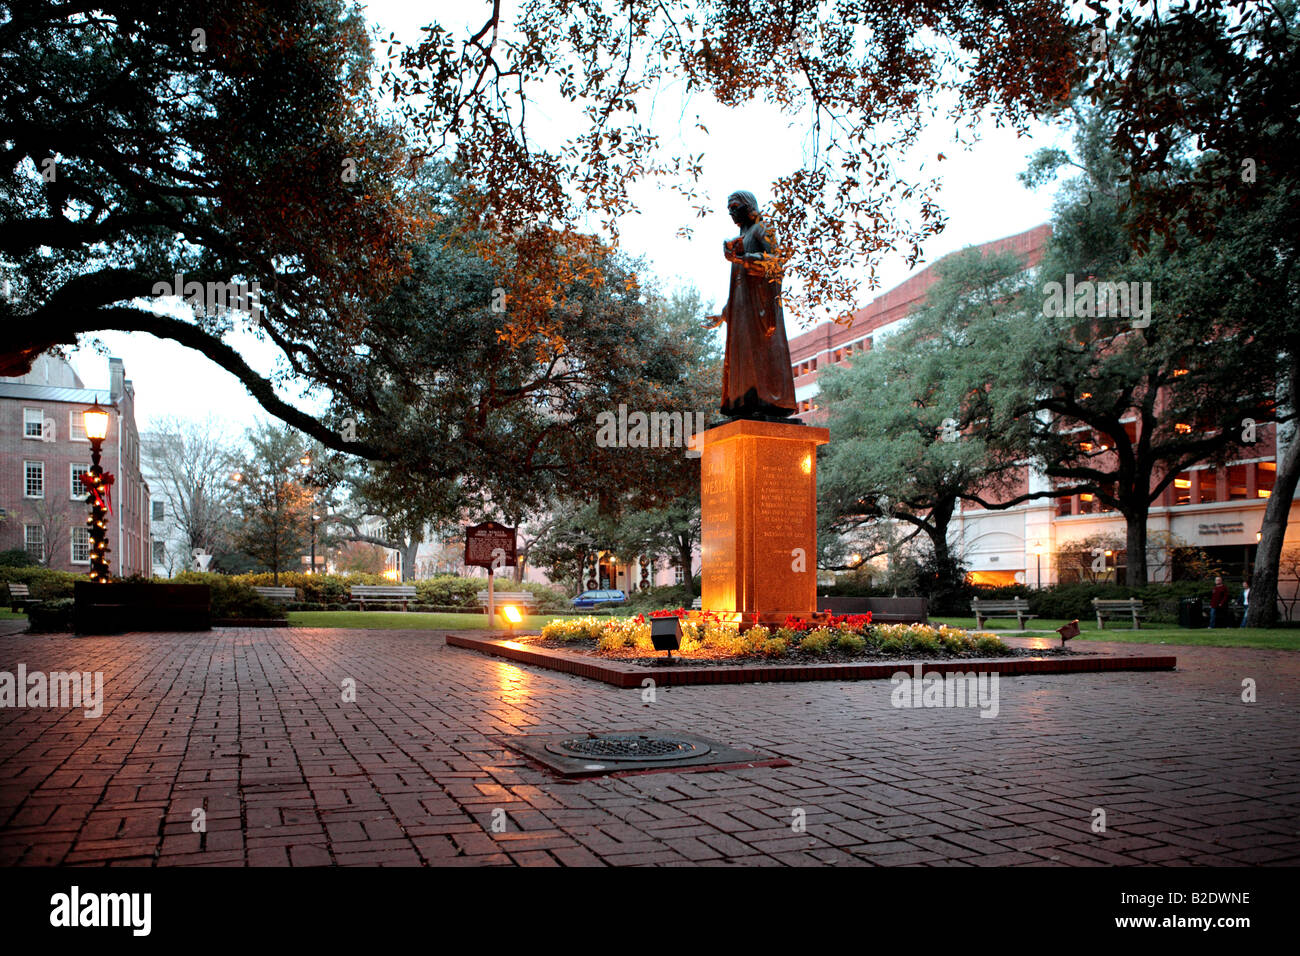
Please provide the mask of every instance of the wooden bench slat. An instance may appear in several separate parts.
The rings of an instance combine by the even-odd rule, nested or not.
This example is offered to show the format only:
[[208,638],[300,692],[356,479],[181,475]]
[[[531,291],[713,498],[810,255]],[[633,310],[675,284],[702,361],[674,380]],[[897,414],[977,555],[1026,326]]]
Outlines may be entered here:
[[[494,606],[499,610],[503,605],[511,604],[522,605],[527,609],[535,608],[539,603],[537,597],[530,592],[524,591],[519,592],[494,590],[493,595]],[[485,590],[477,592],[476,597],[478,604],[486,611],[488,603],[488,592]]]
[[8,603],[13,611],[17,611],[26,605],[40,603],[39,599],[31,598],[29,585],[23,583],[13,582],[7,583],[8,595]]
[[1097,618],[1099,629],[1104,629],[1106,619],[1114,615],[1127,614],[1131,616],[1134,629],[1140,629],[1140,618],[1146,614],[1141,598],[1107,599],[1093,598],[1092,602]]
[[416,599],[416,588],[412,585],[396,585],[388,586],[366,585],[353,585],[350,590],[350,597],[359,602],[364,611],[367,601],[375,601],[383,603],[401,603],[404,611],[408,609],[409,601]]
[[1019,629],[1024,630],[1026,621],[1038,616],[1028,613],[1029,603],[1027,599],[1017,598],[1002,600],[983,600],[979,598],[973,598],[971,606],[977,620],[977,628],[984,628],[984,622],[990,618],[1003,617],[1009,618],[1014,616],[1017,620]]
[[297,601],[297,588],[289,586],[253,586],[254,591],[263,597],[275,603],[291,603]]

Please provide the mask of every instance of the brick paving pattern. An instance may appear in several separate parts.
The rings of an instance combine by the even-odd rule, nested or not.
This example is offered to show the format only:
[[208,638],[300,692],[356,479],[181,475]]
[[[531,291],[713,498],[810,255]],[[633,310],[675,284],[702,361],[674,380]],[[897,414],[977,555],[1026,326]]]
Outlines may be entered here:
[[[1002,678],[998,717],[981,719],[978,708],[894,709],[889,681],[660,688],[652,704],[641,693],[446,647],[437,632],[229,629],[203,633],[88,637],[0,634],[0,671],[103,670],[105,710],[98,720],[69,709],[0,709],[0,865],[853,865],[1247,865],[1300,863],[1300,653],[1246,649],[1159,647],[1179,657],[1179,671]],[[560,781],[493,740],[501,734],[678,728],[794,763],[790,766]],[[1242,678],[1257,681],[1258,702],[1241,701]],[[344,703],[341,684],[356,681],[356,703]],[[1106,812],[1106,832],[1093,832],[1094,809]],[[206,833],[192,832],[195,809],[206,814]],[[1088,644],[1129,654],[1143,647]]]

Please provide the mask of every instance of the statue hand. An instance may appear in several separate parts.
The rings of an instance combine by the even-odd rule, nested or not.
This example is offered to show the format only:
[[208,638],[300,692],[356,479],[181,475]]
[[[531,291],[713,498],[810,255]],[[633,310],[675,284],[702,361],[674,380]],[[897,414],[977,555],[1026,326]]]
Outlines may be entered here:
[[709,316],[703,324],[702,327],[706,329],[717,329],[725,320],[725,315],[718,315],[716,316]]

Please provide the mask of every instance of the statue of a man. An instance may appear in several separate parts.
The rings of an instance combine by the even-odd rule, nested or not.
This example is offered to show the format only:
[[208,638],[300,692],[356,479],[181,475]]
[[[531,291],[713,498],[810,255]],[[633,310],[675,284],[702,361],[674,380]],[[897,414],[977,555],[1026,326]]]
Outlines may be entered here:
[[709,328],[727,322],[726,346],[722,390],[721,412],[727,417],[746,419],[783,419],[797,412],[790,356],[781,303],[781,273],[773,270],[771,256],[776,238],[764,224],[754,194],[740,190],[728,196],[728,212],[741,230],[740,236],[724,242],[724,256],[731,265],[729,298],[721,316],[714,317]]

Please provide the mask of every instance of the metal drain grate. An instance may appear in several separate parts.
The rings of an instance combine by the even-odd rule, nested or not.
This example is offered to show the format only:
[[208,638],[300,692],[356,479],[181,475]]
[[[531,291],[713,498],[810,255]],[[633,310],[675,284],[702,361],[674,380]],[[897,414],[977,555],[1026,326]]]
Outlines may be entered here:
[[711,749],[708,745],[680,738],[627,733],[623,734],[606,734],[570,738],[546,744],[547,751],[565,756],[612,761],[670,761],[707,754]]

